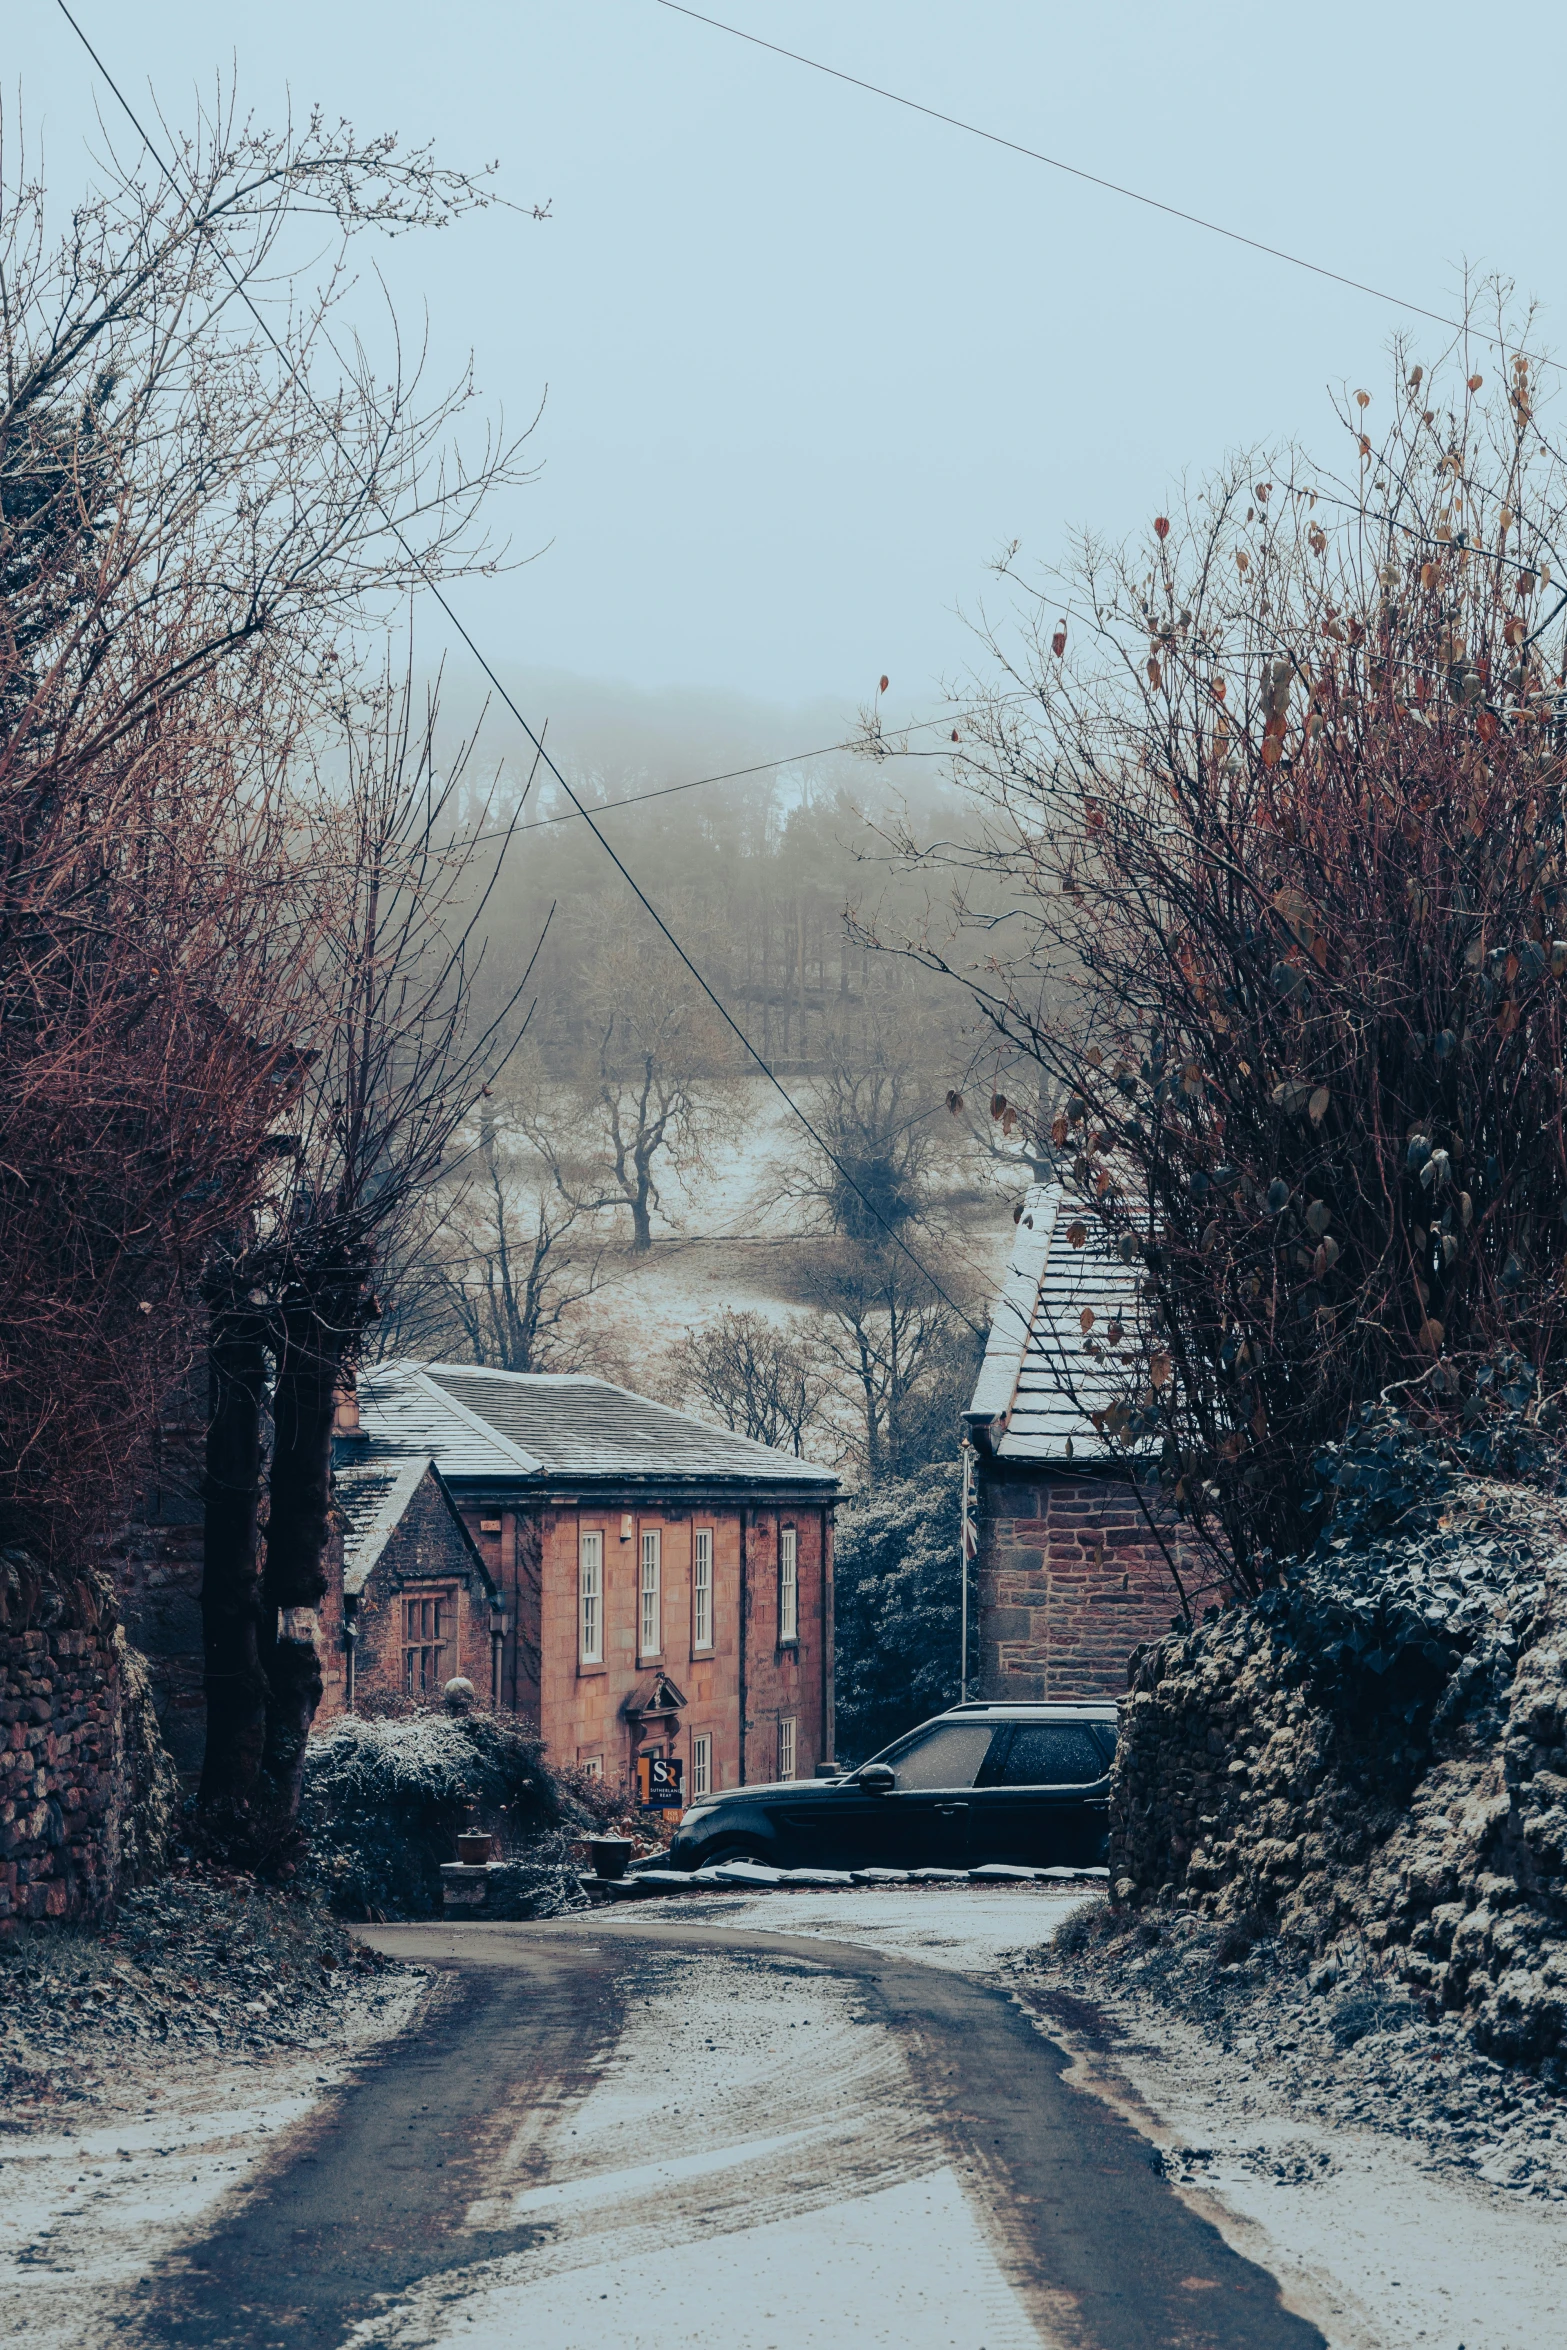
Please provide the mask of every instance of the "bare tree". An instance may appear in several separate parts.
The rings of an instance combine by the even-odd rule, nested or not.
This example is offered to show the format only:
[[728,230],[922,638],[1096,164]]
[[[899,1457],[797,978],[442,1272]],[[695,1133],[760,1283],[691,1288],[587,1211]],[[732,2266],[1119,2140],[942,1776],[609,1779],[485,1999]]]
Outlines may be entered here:
[[[194,1281],[218,1238],[243,1226],[279,1169],[268,1145],[306,1083],[300,1050],[325,918],[310,861],[316,831],[291,803],[290,761],[339,687],[341,636],[389,586],[487,559],[473,526],[485,489],[518,473],[514,444],[436,468],[471,387],[421,404],[417,384],[337,365],[327,335],[347,280],[341,250],[360,229],[440,225],[482,198],[470,181],[318,121],[274,137],[227,119],[202,123],[165,182],[146,157],[106,172],[56,241],[25,156],[0,156],[0,1324],[0,1518],[62,1577],[85,1572],[162,1395],[197,1341]],[[279,240],[301,215],[329,228],[339,250],[313,293],[288,268]],[[282,356],[245,317],[240,288],[267,310]]]
[[566,1188],[546,1131],[530,1165],[501,1157],[493,1122],[484,1119],[479,1147],[481,1173],[448,1218],[438,1272],[448,1311],[474,1361],[514,1372],[572,1369],[582,1361],[586,1335],[572,1327],[574,1312],[594,1295],[602,1279],[603,1245],[592,1236],[593,1217]]
[[[1313,1541],[1329,1502],[1321,1459],[1363,1405],[1384,1397],[1479,1464],[1504,1460],[1497,1399],[1549,1434],[1567,1386],[1567,1135],[1562,1112],[1567,846],[1562,785],[1567,468],[1528,320],[1512,320],[1500,296],[1478,348],[1465,330],[1431,367],[1400,348],[1387,386],[1343,397],[1338,468],[1289,447],[1234,462],[1125,550],[1083,546],[1066,624],[1054,580],[1038,589],[1026,642],[1001,646],[1005,684],[962,753],[984,820],[967,862],[989,890],[1005,879],[1027,924],[1027,953],[960,970],[950,937],[915,942],[925,962],[960,975],[1007,1046],[1035,1063],[1057,1103],[1041,1143],[1060,1154],[1083,1205],[1064,1233],[1069,1246],[1108,1245],[1138,1267],[1144,1310],[1136,1330],[1084,1321],[1082,1351],[1118,1375],[1105,1433],[1160,1462],[1170,1501],[1249,1590]],[[968,874],[955,883],[961,937]]]
[[682,1399],[694,1395],[730,1429],[761,1443],[804,1454],[806,1437],[822,1425],[828,1400],[828,1368],[821,1346],[811,1334],[785,1329],[760,1312],[731,1309],[702,1329],[690,1333],[670,1351],[669,1365]]
[[694,986],[669,973],[661,951],[632,944],[603,958],[598,989],[600,1027],[597,1081],[585,1094],[587,1166],[578,1195],[585,1210],[624,1209],[631,1215],[633,1254],[652,1246],[652,1216],[662,1205],[659,1177],[661,1162],[684,1170],[696,1166],[725,1112],[715,1090],[699,1083],[721,1057],[721,1039],[711,1010]]
[[[482,1025],[471,1022],[471,954],[487,895],[473,886],[467,836],[483,825],[483,807],[463,815],[464,754],[437,768],[433,697],[418,718],[408,685],[365,712],[349,710],[325,802],[336,825],[338,868],[325,874],[330,918],[317,959],[316,1013],[306,1032],[311,1059],[278,1181],[207,1278],[213,1321],[212,1487],[204,1591],[211,1696],[201,1798],[208,1833],[234,1850],[269,1859],[285,1848],[296,1816],[306,1737],[322,1690],[315,1615],[324,1594],[334,1400],[352,1374],[379,1305],[375,1287],[380,1259],[396,1246],[507,1057],[515,995]],[[262,1400],[271,1407],[264,1551],[256,1539]],[[257,1378],[262,1362],[271,1374],[264,1399]]]
[[[964,1325],[931,1281],[897,1246],[844,1240],[825,1245],[806,1276],[805,1292],[822,1317],[822,1348],[856,1409],[859,1422],[858,1452],[869,1483],[904,1475],[930,1457],[932,1385],[942,1382]],[[956,1449],[955,1410],[945,1446]]]
[[826,1147],[789,1176],[787,1188],[815,1205],[825,1238],[806,1271],[801,1291],[822,1317],[822,1344],[857,1412],[863,1469],[870,1482],[903,1474],[928,1456],[931,1390],[948,1365],[963,1322],[950,1302],[951,1268],[937,1267],[947,1252],[929,1205],[929,1179],[936,1152],[934,1123],[941,1099],[908,1058],[879,1035],[867,1061],[851,1060],[839,1045],[814,1118]]

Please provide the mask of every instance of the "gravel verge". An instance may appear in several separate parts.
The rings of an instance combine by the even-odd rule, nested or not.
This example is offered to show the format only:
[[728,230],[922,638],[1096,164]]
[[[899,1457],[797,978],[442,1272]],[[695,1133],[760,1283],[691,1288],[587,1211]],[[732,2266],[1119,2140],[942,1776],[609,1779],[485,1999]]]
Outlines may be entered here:
[[218,1873],[182,1871],[125,1897],[112,1930],[100,1935],[58,1927],[22,1930],[0,1944],[0,2340],[27,2340],[28,2350],[97,2350],[127,2323],[150,2270],[206,2228],[218,2207],[255,2177],[285,2135],[367,2054],[405,2026],[426,1990],[426,1974],[355,1945],[339,1922],[308,1901]]
[[[1379,2132],[1418,2149],[1427,2169],[1472,2177],[1516,2195],[1556,2203],[1567,2199],[1567,2103],[1532,2074],[1498,2062],[1476,2049],[1464,2019],[1449,2014],[1429,2021],[1429,2008],[1394,1979],[1369,1971],[1309,1987],[1294,1957],[1263,1941],[1237,1955],[1225,1930],[1194,1916],[1161,1914],[1132,1921],[1098,1901],[1072,1919],[1019,1969],[1019,1989],[1067,2028],[1088,2029],[1088,2002],[1106,2022],[1107,2044],[1162,2041],[1175,2024],[1200,2040],[1214,2095],[1236,2116],[1252,2108]],[[1200,2150],[1176,2158],[1194,2172],[1203,2166]]]

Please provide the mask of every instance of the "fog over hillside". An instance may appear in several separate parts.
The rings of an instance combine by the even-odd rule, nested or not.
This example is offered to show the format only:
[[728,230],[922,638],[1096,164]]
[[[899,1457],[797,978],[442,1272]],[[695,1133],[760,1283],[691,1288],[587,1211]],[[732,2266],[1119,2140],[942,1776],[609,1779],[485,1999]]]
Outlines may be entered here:
[[[897,950],[929,931],[948,938],[944,876],[909,872],[898,853],[898,833],[961,839],[971,813],[945,773],[951,714],[904,735],[913,713],[871,690],[866,707],[894,755],[864,755],[866,713],[826,701],[796,708],[704,692],[659,692],[520,667],[503,680],[649,903],[643,905],[553,778],[539,768],[497,871],[492,842],[476,858],[486,897],[478,1001],[493,1014],[523,982],[527,1028],[481,1119],[465,1134],[422,1244],[389,1282],[382,1348],[474,1357],[514,1369],[587,1366],[860,1468],[949,1452],[1021,1190],[1037,1169],[994,1129],[987,1106],[1004,1063],[965,994]],[[536,762],[514,719],[473,671],[451,667],[440,680],[442,746],[471,741],[469,819],[491,834],[514,812]],[[748,1359],[740,1394],[709,1357],[738,1349]],[[773,1411],[782,1386],[804,1401],[792,1420]],[[700,981],[661,932],[660,920],[680,940]]]

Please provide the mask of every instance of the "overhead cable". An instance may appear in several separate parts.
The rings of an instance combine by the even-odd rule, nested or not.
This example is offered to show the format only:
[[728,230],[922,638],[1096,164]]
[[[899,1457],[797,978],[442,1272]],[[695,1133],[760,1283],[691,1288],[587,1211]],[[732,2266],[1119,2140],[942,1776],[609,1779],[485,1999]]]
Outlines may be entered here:
[[[827,1160],[932,1290],[975,1336],[983,1335],[983,1326],[946,1291],[893,1224],[870,1199],[737,1022],[579,798],[441,588],[422,557],[408,539],[328,414],[321,408],[293,358],[281,344],[220,245],[214,245],[220,264],[240,299],[310,407],[372,499],[407,558],[525,736],[647,914],[725,1024]],[[55,1],[143,144],[177,197],[183,194],[173,170],[144,127],[65,0]]]
[[1318,277],[1429,320],[1457,334],[1474,333],[1477,339],[1500,348],[1499,339],[1404,297],[1113,180],[879,84],[684,5],[682,0],[655,0],[659,6],[747,44],[1023,158]]

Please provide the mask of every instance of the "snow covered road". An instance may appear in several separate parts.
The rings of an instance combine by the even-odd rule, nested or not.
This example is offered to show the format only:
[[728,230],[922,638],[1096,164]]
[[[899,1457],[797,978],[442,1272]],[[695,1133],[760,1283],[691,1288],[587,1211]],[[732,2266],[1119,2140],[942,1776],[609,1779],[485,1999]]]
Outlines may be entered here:
[[796,2344],[894,2350],[1320,2350],[1321,2335],[1282,2307],[1273,2280],[1170,2188],[1141,2136],[1101,2100],[1062,2082],[1063,2058],[1004,1988],[972,1979],[1001,1925],[1036,1943],[1062,1912],[1059,1892],[965,1888],[961,1896],[875,1893],[881,1930],[910,1950],[858,1948],[829,1935],[846,1911],[794,1895],[762,1912],[749,1896],[651,1903],[533,1926],[376,1928],[375,1944],[437,1970],[420,2023],[302,2128],[262,2180],[157,2278],[129,2339],[214,2350],[445,2350],[456,2343],[572,2350],[677,2331],[691,2350],[793,2350]]
[[471,2203],[463,2225],[480,2235],[522,2222],[540,2223],[542,2239],[528,2250],[432,2279],[351,2336],[355,2350],[453,2344],[505,2350],[525,2336],[532,2350],[574,2350],[587,2342],[677,2336],[700,2350],[856,2342],[868,2350],[921,2350],[951,2343],[978,2350],[1031,2350],[1039,2339],[976,2217],[970,2192],[924,2113],[896,2040],[876,2026],[859,1991],[808,1959],[720,1960],[690,1949],[647,1953],[619,2039],[585,2098],[542,2130],[523,2124],[489,2193]]
[[191,2128],[105,2142],[38,2145],[6,2169],[16,2262],[0,2292],[15,2327],[56,2350],[95,2350],[103,2342],[290,2350],[583,2350],[677,2333],[692,2350],[1014,2350],[1164,2350],[1171,2344],[1297,2350],[1557,2350],[1567,2294],[1558,2212],[1425,2170],[1419,2150],[1368,2128],[1321,2127],[1278,2094],[1265,2056],[1228,2055],[1182,2018],[1105,2041],[1069,1999],[1040,2012],[1038,1978],[1018,1969],[1082,1896],[1069,1889],[964,1887],[681,1896],[533,1927],[379,1928],[375,1942],[434,1970],[403,2038],[368,2050],[355,2071],[254,2112],[251,2083],[219,2114],[208,2082],[180,2081]]

